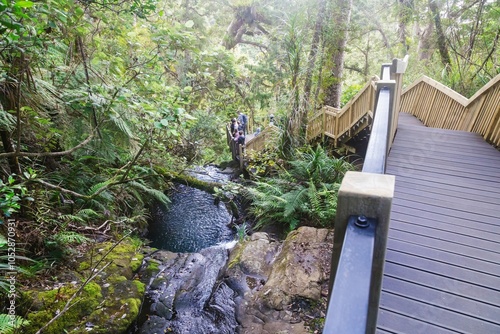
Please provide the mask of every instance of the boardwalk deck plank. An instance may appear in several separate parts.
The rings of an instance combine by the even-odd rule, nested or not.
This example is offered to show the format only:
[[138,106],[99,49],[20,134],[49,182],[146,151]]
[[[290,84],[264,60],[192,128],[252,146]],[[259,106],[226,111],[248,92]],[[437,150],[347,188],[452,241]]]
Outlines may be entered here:
[[492,232],[488,231],[480,230],[476,228],[471,228],[469,221],[451,220],[453,221],[438,221],[431,219],[420,219],[420,217],[406,214],[402,214],[397,212],[393,212],[391,217],[393,221],[397,221],[399,225],[399,223],[403,223],[414,224],[418,223],[419,225],[443,231],[452,231],[459,234],[470,236],[480,239],[487,240],[494,242],[500,242],[500,233],[497,231]]
[[464,132],[429,128],[422,126],[412,115],[400,114],[398,130],[387,162],[387,174],[396,175],[396,186],[391,219],[377,333],[500,333],[500,153],[476,134]]
[[[452,184],[437,183],[428,181],[418,178],[413,178],[407,177],[398,181],[399,186],[397,190],[402,192],[407,191],[422,191],[432,193],[436,193],[454,197],[463,197],[464,188],[460,185]],[[485,194],[484,191],[479,191],[476,189],[472,189],[468,188],[466,197],[481,202],[500,204],[500,197],[495,193],[489,193]]]
[[469,220],[459,216],[451,217],[447,216],[439,215],[439,213],[422,211],[418,209],[411,207],[397,206],[393,206],[392,212],[394,216],[399,215],[405,215],[410,216],[414,219],[424,219],[430,222],[436,221],[437,222],[447,223],[458,226],[466,226],[475,230],[498,234],[500,230],[500,226],[494,222],[487,222],[485,221],[479,222],[472,227]]
[[496,307],[500,301],[500,291],[489,289],[489,288],[457,280],[453,278],[441,276],[414,268],[405,266],[398,263],[393,263],[389,261],[386,264],[386,270],[394,274],[391,275],[387,274],[386,277],[390,277],[411,282],[436,289],[453,295],[457,295],[486,304]]

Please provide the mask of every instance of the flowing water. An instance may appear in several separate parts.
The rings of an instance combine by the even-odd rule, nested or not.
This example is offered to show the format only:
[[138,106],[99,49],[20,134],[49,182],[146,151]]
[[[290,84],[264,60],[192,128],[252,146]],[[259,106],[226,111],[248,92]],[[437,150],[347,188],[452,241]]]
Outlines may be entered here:
[[[152,246],[169,252],[159,251],[151,257],[159,263],[159,272],[149,281],[145,299],[136,329],[132,332],[142,334],[165,333],[190,334],[231,334],[236,332],[237,324],[233,299],[234,292],[221,280],[228,258],[228,247],[235,238],[234,233],[228,225],[231,221],[231,216],[223,203],[216,204],[215,197],[206,192],[183,185],[177,185],[169,197],[172,201],[168,207],[156,204],[151,210],[152,220],[150,224],[148,237],[152,242]],[[191,174],[202,180],[222,182],[228,179],[229,175],[221,174],[212,168],[204,171],[198,170]]]

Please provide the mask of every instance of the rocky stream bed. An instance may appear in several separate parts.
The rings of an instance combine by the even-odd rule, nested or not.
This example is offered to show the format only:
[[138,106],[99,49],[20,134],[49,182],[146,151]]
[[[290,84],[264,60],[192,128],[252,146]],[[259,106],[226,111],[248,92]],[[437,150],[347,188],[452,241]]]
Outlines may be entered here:
[[102,333],[112,334],[139,333],[143,334],[162,333],[194,334],[201,333],[264,333],[320,333],[325,313],[333,233],[329,230],[302,227],[288,235],[285,241],[273,239],[269,234],[258,232],[248,237],[231,249],[220,246],[209,247],[195,253],[177,253],[145,247],[137,248],[131,240],[127,239],[113,249],[96,268],[95,262],[111,249],[111,243],[97,244],[93,251],[74,261],[74,270],[59,278],[57,285],[37,290],[33,289],[23,294],[24,305],[31,305],[28,317],[32,324],[23,332],[33,333],[64,309],[67,302],[89,275],[95,274],[95,278],[86,285],[74,300],[75,304],[47,328],[43,333]]

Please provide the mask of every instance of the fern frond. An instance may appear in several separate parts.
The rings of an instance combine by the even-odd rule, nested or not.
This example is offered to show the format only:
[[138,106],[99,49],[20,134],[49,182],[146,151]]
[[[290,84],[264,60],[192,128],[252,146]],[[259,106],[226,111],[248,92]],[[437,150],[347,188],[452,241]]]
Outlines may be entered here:
[[30,322],[27,320],[19,316],[15,315],[12,316],[7,314],[0,314],[0,333],[5,334],[13,334],[15,330],[21,328],[21,327],[29,324]]
[[100,215],[94,210],[89,208],[85,208],[80,210],[79,210],[77,214],[79,216],[85,218],[97,217]]
[[108,180],[95,184],[89,188],[88,193],[88,194],[92,196],[93,195],[103,188],[107,186],[114,181],[111,179]]
[[308,196],[311,206],[312,213],[313,215],[317,215],[322,211],[321,198],[321,197],[312,181],[310,181],[309,184],[308,192]]
[[283,215],[285,218],[289,218],[294,212],[302,212],[307,198],[307,193],[308,189],[304,187],[300,186],[300,187],[283,195],[283,199],[285,200],[286,204],[284,208]]
[[84,223],[85,221],[83,218],[77,215],[69,214],[66,214],[59,216],[58,219],[64,222],[76,221]]
[[133,138],[134,134],[127,123],[121,116],[111,115],[110,118],[111,121],[121,132],[122,133],[129,138]]
[[0,130],[7,131],[12,131],[15,127],[16,123],[16,119],[14,116],[0,108]]
[[142,191],[151,198],[156,200],[163,204],[167,204],[170,203],[170,200],[166,194],[159,190],[151,188],[143,184],[138,182],[133,181],[127,184],[136,188],[137,188]]
[[82,244],[82,243],[90,240],[90,239],[78,233],[70,231],[65,231],[57,233],[53,237],[53,239],[57,242],[62,245],[78,244]]

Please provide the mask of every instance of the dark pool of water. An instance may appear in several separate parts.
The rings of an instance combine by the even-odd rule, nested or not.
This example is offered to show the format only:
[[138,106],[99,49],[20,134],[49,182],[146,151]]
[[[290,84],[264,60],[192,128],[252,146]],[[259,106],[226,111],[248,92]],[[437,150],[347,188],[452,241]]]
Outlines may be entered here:
[[183,185],[177,185],[175,190],[169,194],[171,202],[168,208],[163,205],[155,204],[151,211],[152,219],[149,225],[148,239],[152,241],[152,246],[161,249],[168,250],[174,252],[197,252],[204,248],[229,241],[234,240],[234,233],[229,226],[231,219],[231,215],[228,211],[223,203],[215,204],[215,200],[214,196],[204,191]]

